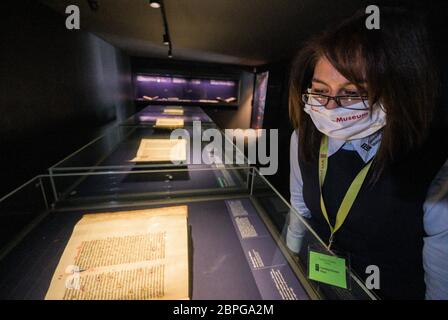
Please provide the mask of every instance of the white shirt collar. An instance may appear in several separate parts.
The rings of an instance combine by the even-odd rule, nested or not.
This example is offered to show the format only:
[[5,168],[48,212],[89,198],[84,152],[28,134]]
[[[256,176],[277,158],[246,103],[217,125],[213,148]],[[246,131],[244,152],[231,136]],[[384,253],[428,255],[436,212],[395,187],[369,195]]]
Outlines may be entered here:
[[328,156],[330,156],[335,153],[341,148],[345,150],[349,150],[356,151],[363,161],[366,163],[372,159],[378,150],[381,140],[382,134],[381,130],[367,137],[359,139],[346,141],[344,140],[340,140],[329,137]]

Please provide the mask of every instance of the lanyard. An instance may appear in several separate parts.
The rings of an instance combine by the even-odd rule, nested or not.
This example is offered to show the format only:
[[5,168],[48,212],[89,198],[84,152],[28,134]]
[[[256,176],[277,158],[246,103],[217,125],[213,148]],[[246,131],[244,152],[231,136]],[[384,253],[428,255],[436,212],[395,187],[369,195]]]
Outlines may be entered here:
[[357,196],[369,170],[373,161],[371,161],[363,167],[352,182],[346,193],[338,210],[334,228],[330,223],[325,205],[322,194],[322,188],[326,175],[328,164],[328,136],[323,135],[320,146],[319,161],[319,175],[320,197],[320,204],[322,212],[330,228],[331,235],[329,241],[328,249],[330,249],[333,241],[334,235],[340,228],[343,224]]

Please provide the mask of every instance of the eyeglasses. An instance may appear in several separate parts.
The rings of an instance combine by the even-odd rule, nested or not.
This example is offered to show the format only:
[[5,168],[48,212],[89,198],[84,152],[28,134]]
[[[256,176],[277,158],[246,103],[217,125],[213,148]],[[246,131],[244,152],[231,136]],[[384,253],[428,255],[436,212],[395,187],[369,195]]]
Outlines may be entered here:
[[314,93],[303,93],[302,96],[302,101],[306,104],[313,106],[320,107],[326,107],[330,101],[330,100],[334,100],[338,106],[346,109],[355,110],[365,110],[369,108],[367,103],[369,98],[366,96],[355,96],[351,95],[333,96],[335,97],[322,94]]

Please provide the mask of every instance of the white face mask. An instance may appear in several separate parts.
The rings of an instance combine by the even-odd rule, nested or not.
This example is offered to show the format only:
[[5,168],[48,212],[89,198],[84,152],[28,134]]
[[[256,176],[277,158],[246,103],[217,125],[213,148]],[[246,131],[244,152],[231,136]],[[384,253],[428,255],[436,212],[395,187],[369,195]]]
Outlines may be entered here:
[[[386,123],[386,115],[383,109],[380,105],[375,105],[371,113],[369,109],[359,110],[352,110],[339,107],[332,109],[328,109],[324,107],[318,107],[305,104],[304,111],[309,114],[313,122],[319,131],[330,137],[341,140],[352,140],[366,137],[374,133],[384,127]],[[362,102],[351,106],[354,109],[363,107],[363,103]]]

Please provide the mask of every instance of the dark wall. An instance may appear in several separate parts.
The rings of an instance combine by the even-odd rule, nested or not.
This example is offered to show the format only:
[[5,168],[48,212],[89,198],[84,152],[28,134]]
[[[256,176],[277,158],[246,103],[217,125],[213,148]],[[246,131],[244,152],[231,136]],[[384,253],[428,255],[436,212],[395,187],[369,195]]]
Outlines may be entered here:
[[36,1],[6,1],[1,4],[2,45],[0,62],[1,66],[0,81],[1,85],[0,104],[1,181],[0,194],[4,194],[37,174],[45,173],[46,169],[77,149],[99,134],[105,128],[133,112],[131,73],[129,57],[121,51],[94,35],[83,30],[82,17],[81,12],[81,30],[72,31],[65,28],[65,17]]
[[436,61],[438,68],[438,75],[440,78],[441,83],[440,92],[440,101],[435,119],[435,126],[436,126],[447,135],[446,131],[448,130],[448,49],[448,42],[445,40],[448,39],[448,2],[444,1],[442,4],[426,7],[425,14],[427,17],[429,33],[431,40],[432,48],[435,55]]

